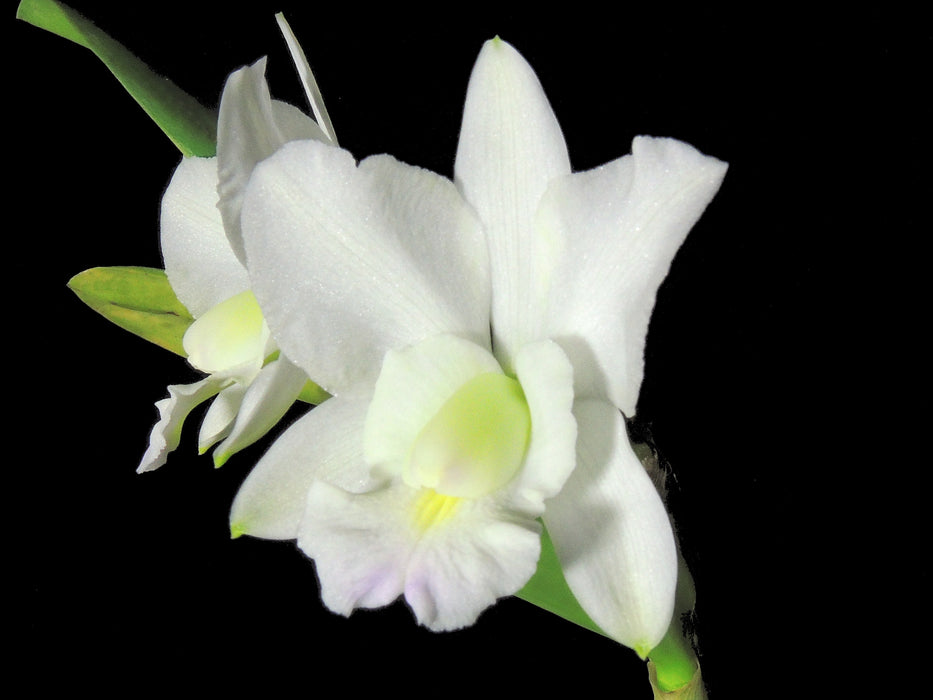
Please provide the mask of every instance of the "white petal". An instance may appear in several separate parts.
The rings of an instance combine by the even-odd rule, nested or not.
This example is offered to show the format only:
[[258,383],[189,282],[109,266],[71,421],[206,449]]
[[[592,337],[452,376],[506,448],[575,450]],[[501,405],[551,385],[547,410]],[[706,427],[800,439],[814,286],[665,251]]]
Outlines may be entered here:
[[633,142],[633,154],[587,172],[572,175],[555,182],[545,195],[537,223],[542,236],[560,241],[560,264],[554,275],[547,336],[556,338],[568,353],[575,370],[576,395],[609,399],[630,417],[634,414],[642,378],[645,338],[658,287],[666,275],[677,249],[718,189],[727,165],[676,140],[639,137]]
[[450,182],[430,172],[399,163],[386,155],[369,158],[358,167],[348,152],[315,142],[292,142],[256,168],[247,191],[241,216],[254,291],[281,350],[331,394],[360,381],[374,382],[386,351],[440,333],[455,333],[488,348],[488,282],[485,242],[472,212]]
[[301,523],[298,542],[307,555],[314,559],[320,583],[323,603],[334,612],[348,616],[357,607],[371,608],[387,605],[402,593],[407,562],[414,544],[405,529],[390,527],[397,512],[406,508],[405,491],[384,488],[372,493],[355,495],[323,482],[315,482],[308,491],[307,512]]
[[198,445],[200,454],[204,454],[209,448],[227,436],[231,430],[247,390],[247,385],[240,383],[232,383],[219,393],[205,414],[200,427]]
[[451,521],[457,527],[441,528],[436,533],[432,531],[414,554],[408,568],[404,596],[415,613],[420,623],[436,631],[457,629],[474,623],[481,612],[500,598],[514,594],[524,585],[535,571],[540,553],[540,527],[537,520],[493,507],[495,503],[483,499]]
[[354,608],[383,606],[402,593],[422,624],[434,630],[453,630],[473,623],[480,613],[498,598],[516,592],[535,570],[540,550],[539,525],[534,519],[503,511],[495,499],[462,499],[451,516],[423,530],[413,523],[426,490],[413,489],[399,483],[368,493],[352,495],[323,483],[317,483],[310,489],[306,516],[302,522],[299,545],[315,562],[325,604],[332,610],[347,616]]
[[196,383],[185,385],[172,385],[168,386],[169,398],[160,400],[155,404],[161,416],[151,431],[149,445],[137,469],[138,473],[155,470],[164,464],[169,453],[178,446],[184,421],[190,412],[198,405],[216,394],[220,389],[221,385],[209,377]]
[[574,411],[578,424],[577,465],[561,492],[548,502],[544,518],[569,586],[588,615],[608,634],[644,657],[664,636],[672,615],[677,575],[677,551],[669,520],[661,500],[647,473],[629,445],[622,416],[616,408],[602,401],[589,400],[576,403]]
[[247,273],[230,248],[217,205],[217,159],[185,158],[177,168],[162,199],[161,210],[161,244],[165,267],[171,285],[179,299],[196,319],[217,304],[247,289],[249,285]]
[[548,242],[537,237],[532,224],[540,201],[551,179],[570,173],[570,165],[562,133],[536,75],[522,57],[507,43],[495,38],[485,44],[477,60],[469,84],[455,166],[455,181],[483,222],[489,242],[493,292],[492,320],[495,351],[507,372],[511,371],[512,358],[522,344],[539,339],[548,279],[554,260]]
[[243,449],[262,437],[281,419],[296,400],[307,380],[306,374],[283,356],[281,357],[265,366],[250,384],[237,414],[232,430],[222,444],[218,446],[213,455],[215,466],[222,466],[230,456]]
[[349,491],[359,491],[372,487],[362,453],[364,420],[370,396],[362,395],[351,398],[344,396],[329,399],[301,418],[278,438],[250,473],[238,492],[231,509],[230,519],[231,531],[235,536],[245,534],[268,539],[291,539],[297,536],[299,522],[304,511],[307,491],[314,479],[323,479]]
[[229,76],[222,96],[218,121],[218,159],[220,210],[230,244],[240,261],[245,263],[240,220],[243,193],[254,166],[289,141],[301,139],[328,140],[315,122],[296,108],[280,103],[273,103],[264,77],[266,58],[250,66],[240,69]]
[[523,469],[511,489],[522,500],[523,508],[538,515],[544,508],[543,501],[559,492],[575,465],[576,423],[573,414],[573,371],[568,359],[559,346],[551,341],[540,341],[522,347],[516,356],[516,373],[528,403],[532,422],[532,433]]

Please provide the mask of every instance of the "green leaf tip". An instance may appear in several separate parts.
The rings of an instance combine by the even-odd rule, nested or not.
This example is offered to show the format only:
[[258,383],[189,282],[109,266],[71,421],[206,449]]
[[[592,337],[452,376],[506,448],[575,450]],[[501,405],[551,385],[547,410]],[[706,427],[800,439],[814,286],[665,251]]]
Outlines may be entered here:
[[[22,0],[17,9],[16,18],[70,40],[90,50],[101,60],[127,91],[184,155],[208,157],[216,154],[216,112],[200,104],[196,99],[153,71],[130,51],[103,32],[90,21],[72,9],[54,0]],[[95,109],[96,105],[85,105],[85,109]]]
[[193,318],[177,298],[163,270],[143,267],[117,267],[92,268],[76,275],[70,279],[67,285],[80,300],[118,326],[185,358],[182,339]]
[[230,523],[230,531],[231,539],[237,539],[246,534],[247,534],[247,530],[242,524],[238,523]]

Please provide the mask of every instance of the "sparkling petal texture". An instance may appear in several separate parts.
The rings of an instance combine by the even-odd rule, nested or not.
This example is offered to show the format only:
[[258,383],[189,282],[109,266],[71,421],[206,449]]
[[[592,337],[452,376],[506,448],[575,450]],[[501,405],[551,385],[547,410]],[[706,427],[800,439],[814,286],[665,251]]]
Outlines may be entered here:
[[607,634],[644,655],[659,642],[666,632],[673,609],[677,572],[676,545],[668,517],[660,497],[643,466],[630,447],[621,413],[609,403],[593,400],[575,402],[574,411],[578,428],[576,468],[559,494],[548,502],[544,518],[569,585],[586,612]]
[[522,344],[540,338],[544,307],[540,302],[546,294],[551,269],[555,262],[551,246],[536,233],[533,224],[539,202],[552,179],[570,173],[570,165],[562,133],[535,73],[520,55],[506,42],[496,39],[486,43],[480,53],[470,79],[455,164],[455,181],[467,200],[475,208],[485,228],[489,246],[492,281],[492,321],[495,353],[507,371],[511,370],[512,356]]
[[548,308],[547,335],[558,340],[571,357],[575,370],[575,392],[578,397],[592,396],[609,400],[630,417],[634,415],[643,373],[644,344],[656,294],[680,245],[720,186],[727,164],[703,155],[690,146],[672,139],[639,137],[633,141],[632,154],[590,171],[558,179],[549,188],[537,216],[537,228],[543,237],[558,242],[560,252],[551,287]]
[[369,158],[358,167],[348,152],[316,142],[291,142],[257,167],[247,191],[242,214],[246,248],[255,293],[283,351],[325,389],[335,394],[361,380],[375,382],[385,352],[439,333],[455,333],[481,345],[488,345],[488,278],[485,245],[477,222],[450,182],[432,173],[406,165],[386,156]]

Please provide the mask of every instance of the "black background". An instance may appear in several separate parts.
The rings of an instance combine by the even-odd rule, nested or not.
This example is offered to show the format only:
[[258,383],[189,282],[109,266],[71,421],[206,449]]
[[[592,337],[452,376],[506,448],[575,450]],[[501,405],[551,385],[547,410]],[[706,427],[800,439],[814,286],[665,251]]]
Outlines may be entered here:
[[[922,167],[930,114],[918,99],[928,87],[930,39],[892,9],[865,14],[678,12],[673,7],[608,16],[577,3],[570,18],[501,9],[406,10],[261,3],[233,12],[223,3],[72,3],[156,69],[209,105],[216,105],[227,73],[266,54],[272,95],[305,106],[272,13],[284,8],[319,81],[342,146],[360,158],[382,152],[451,176],[466,82],[481,43],[497,34],[517,47],[537,71],[564,131],[575,169],[591,168],[628,152],[634,134],[674,136],[732,164],[722,189],[682,248],[659,295],[650,331],[639,415],[675,472],[671,506],[698,588],[698,624],[704,672],[712,698],[798,696],[812,669],[826,685],[886,662],[882,652],[900,644],[890,598],[863,584],[881,569],[903,579],[898,596],[929,582],[925,559],[900,560],[878,541],[910,538],[909,524],[888,539],[875,528],[887,478],[906,467],[867,455],[872,444],[899,445],[875,421],[894,407],[872,395],[897,370],[870,349],[899,325],[887,296],[928,223],[910,210],[930,189]],[[263,448],[249,449],[218,470],[196,452],[196,413],[176,454],[156,474],[134,474],[166,385],[198,378],[185,362],[112,326],[83,306],[64,286],[71,274],[100,265],[161,265],[158,247],[158,201],[180,155],[91,53],[62,39],[17,21],[12,27],[14,196],[5,234],[13,268],[8,340],[16,422],[8,434],[8,491],[15,518],[5,528],[15,556],[13,614],[27,623],[14,628],[23,665],[37,688],[65,682],[77,687],[116,687],[126,671],[140,674],[127,690],[162,680],[218,689],[258,677],[273,695],[299,682],[306,693],[323,692],[334,679],[348,692],[469,690],[539,692],[574,682],[579,693],[650,698],[643,666],[631,652],[517,600],[502,601],[467,630],[437,635],[418,627],[403,604],[342,619],[322,609],[312,564],[292,544],[228,538],[226,512],[238,485]],[[889,633],[865,632],[874,621]]]

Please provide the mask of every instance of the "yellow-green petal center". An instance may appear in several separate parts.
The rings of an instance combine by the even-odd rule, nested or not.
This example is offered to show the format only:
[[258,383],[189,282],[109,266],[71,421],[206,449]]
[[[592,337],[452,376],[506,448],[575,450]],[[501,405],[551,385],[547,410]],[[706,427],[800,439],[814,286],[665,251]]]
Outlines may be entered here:
[[411,449],[403,474],[406,483],[414,487],[425,487],[447,496],[475,498],[495,491],[512,479],[521,467],[527,450],[531,429],[531,420],[528,405],[519,382],[500,373],[483,373],[466,382],[446,401],[418,435]]
[[258,303],[252,292],[247,290],[228,299],[213,307],[190,325],[183,338],[183,345],[190,363],[199,370],[209,374],[231,370],[249,362],[261,361],[269,334]]
[[445,521],[454,515],[458,509],[462,499],[455,496],[440,494],[430,488],[420,489],[413,511],[413,522],[418,529],[423,532]]

